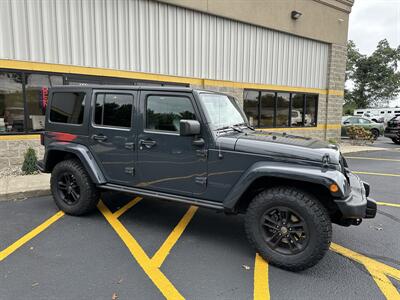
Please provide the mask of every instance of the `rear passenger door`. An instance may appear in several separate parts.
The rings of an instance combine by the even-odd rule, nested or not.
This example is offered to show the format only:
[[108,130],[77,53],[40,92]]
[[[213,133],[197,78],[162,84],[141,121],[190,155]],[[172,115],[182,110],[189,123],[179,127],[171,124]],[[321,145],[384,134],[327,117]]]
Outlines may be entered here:
[[91,151],[104,174],[108,182],[130,186],[134,186],[135,166],[135,153],[136,129],[134,125],[135,111],[136,91],[122,90],[98,90],[93,92],[90,128],[89,135],[89,142]]

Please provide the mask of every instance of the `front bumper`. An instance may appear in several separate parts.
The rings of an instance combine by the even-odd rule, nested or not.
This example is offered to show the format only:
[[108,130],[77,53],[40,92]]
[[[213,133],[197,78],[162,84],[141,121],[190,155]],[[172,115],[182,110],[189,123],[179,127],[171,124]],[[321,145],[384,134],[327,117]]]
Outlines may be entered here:
[[374,218],[376,214],[377,210],[377,206],[375,201],[369,198],[368,198],[370,190],[369,184],[362,181],[359,177],[355,175],[348,171],[348,176],[350,181],[350,185],[351,191],[349,196],[343,199],[336,199],[335,201],[341,213],[343,220],[351,219]]

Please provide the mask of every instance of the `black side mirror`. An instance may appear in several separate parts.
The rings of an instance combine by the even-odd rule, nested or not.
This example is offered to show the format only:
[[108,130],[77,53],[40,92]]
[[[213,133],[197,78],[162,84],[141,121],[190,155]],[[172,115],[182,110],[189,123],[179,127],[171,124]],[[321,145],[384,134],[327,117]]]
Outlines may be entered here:
[[348,121],[346,121],[342,124],[347,125],[351,123]]
[[184,119],[180,120],[180,135],[183,136],[187,136],[196,135],[200,134],[200,123],[196,120],[187,120]]

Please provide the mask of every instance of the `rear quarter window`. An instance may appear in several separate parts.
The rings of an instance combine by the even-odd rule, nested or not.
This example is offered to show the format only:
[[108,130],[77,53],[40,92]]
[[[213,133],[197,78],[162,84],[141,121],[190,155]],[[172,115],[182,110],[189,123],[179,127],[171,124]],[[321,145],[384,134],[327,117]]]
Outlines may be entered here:
[[53,122],[71,124],[82,124],[84,115],[85,93],[81,92],[57,92],[53,94],[50,109],[50,121]]

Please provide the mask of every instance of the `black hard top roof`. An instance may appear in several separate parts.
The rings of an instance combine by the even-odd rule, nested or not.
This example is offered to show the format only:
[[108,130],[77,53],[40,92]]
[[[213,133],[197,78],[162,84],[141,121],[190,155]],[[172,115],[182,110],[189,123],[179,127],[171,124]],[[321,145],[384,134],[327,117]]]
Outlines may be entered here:
[[160,91],[164,91],[187,92],[194,92],[192,91],[201,92],[211,93],[218,94],[225,94],[220,92],[202,89],[194,89],[190,87],[178,86],[157,86],[135,85],[106,85],[90,84],[85,85],[58,85],[51,87],[51,89],[64,90],[88,89],[103,90],[101,89],[110,90],[141,90]]
[[96,89],[119,90],[151,90],[170,91],[174,91],[191,92],[194,90],[193,89],[189,87],[179,86],[162,86],[128,85],[106,85],[90,84],[86,84],[84,85],[63,85],[53,86],[52,89],[86,89],[84,88],[91,89]]

